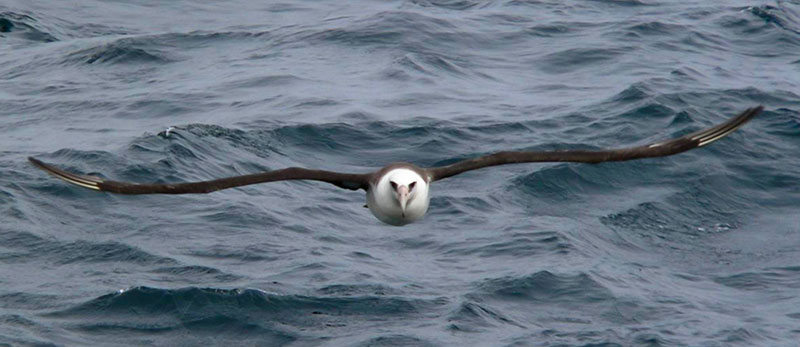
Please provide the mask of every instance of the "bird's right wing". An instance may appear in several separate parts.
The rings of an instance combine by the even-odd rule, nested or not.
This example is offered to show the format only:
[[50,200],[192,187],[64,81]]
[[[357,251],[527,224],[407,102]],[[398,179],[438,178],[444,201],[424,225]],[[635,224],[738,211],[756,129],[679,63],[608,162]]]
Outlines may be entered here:
[[290,180],[312,180],[321,181],[333,184],[341,188],[353,190],[367,189],[369,174],[355,174],[316,170],[293,167],[260,173],[225,178],[207,181],[169,184],[142,184],[107,180],[94,176],[74,174],[63,170],[34,158],[28,157],[31,163],[50,174],[70,183],[90,189],[122,194],[199,194],[213,192],[219,190],[254,184]]

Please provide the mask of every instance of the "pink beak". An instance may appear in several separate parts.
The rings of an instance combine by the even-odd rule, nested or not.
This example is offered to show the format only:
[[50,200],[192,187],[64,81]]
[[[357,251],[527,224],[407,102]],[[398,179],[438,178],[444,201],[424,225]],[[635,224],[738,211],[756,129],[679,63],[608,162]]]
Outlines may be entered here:
[[401,185],[397,187],[398,201],[399,201],[402,213],[402,216],[405,217],[405,212],[408,200],[409,194],[409,189],[406,185]]

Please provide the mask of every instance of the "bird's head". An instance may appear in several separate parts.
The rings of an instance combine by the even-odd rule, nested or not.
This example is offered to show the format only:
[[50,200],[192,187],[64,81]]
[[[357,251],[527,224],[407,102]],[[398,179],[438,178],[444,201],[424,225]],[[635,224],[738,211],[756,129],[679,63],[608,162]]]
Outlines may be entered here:
[[410,204],[419,199],[427,200],[428,186],[424,178],[415,172],[410,170],[397,170],[388,177],[393,196],[400,208],[403,218],[406,218],[406,214]]

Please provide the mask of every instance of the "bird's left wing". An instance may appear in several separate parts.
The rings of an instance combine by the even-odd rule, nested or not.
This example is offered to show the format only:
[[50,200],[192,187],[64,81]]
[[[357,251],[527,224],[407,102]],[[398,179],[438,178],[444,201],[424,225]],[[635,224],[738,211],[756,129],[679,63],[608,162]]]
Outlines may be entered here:
[[764,110],[762,106],[757,106],[746,110],[738,115],[716,126],[677,138],[641,146],[616,149],[600,150],[573,150],[539,151],[501,152],[461,161],[450,165],[425,169],[433,181],[443,179],[463,172],[491,166],[520,163],[541,162],[571,162],[594,163],[613,161],[623,161],[636,159],[667,156],[679,153],[705,145],[724,137],[737,129]]

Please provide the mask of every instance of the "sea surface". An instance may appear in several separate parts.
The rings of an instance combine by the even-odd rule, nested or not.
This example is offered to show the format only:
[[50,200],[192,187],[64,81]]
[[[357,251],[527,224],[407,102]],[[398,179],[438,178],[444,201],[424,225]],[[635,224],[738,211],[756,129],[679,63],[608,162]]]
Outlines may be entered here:
[[[800,1],[559,0],[151,1],[57,1],[1,0],[0,5],[0,346],[799,346],[800,342]],[[718,123],[760,103],[766,110],[740,130],[712,145],[671,157],[595,165],[562,163],[510,165],[474,171],[433,183],[430,212],[421,221],[400,228],[381,224],[364,206],[366,195],[318,182],[280,182],[225,190],[206,195],[123,196],[87,190],[52,178],[26,161],[29,155],[79,173],[132,182],[181,182],[211,179],[294,166],[360,173],[400,160],[432,167],[502,150],[593,149],[639,145],[681,135]]]

